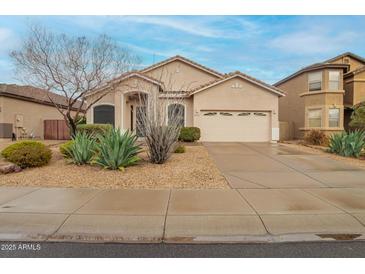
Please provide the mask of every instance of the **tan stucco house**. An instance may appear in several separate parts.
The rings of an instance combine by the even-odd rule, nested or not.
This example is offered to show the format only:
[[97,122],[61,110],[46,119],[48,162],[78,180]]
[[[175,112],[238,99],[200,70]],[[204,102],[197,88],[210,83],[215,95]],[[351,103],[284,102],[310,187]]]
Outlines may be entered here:
[[[126,73],[115,79],[103,88],[89,94],[89,100],[93,100],[103,92],[107,94],[87,112],[87,123],[110,123],[122,129],[136,130],[138,115],[145,108],[139,104],[138,95],[143,94],[147,95],[158,94],[160,100],[170,100],[174,98],[180,98],[179,103],[182,110],[183,126],[195,126],[201,128],[201,141],[217,141],[268,142],[278,140],[279,136],[278,104],[279,98],[285,95],[282,90],[240,72],[235,72],[227,74],[223,74],[181,56],[176,56],[141,70]],[[166,106],[166,113],[168,113],[169,106]]]
[[[38,139],[44,139],[45,135],[44,128],[44,121],[49,120],[57,120],[64,122],[63,117],[48,98],[48,91],[30,86],[23,86],[12,84],[0,84],[0,139],[10,139],[14,133],[18,139],[23,135],[25,138],[32,137]],[[56,102],[59,106],[67,108],[66,97],[53,93],[49,93],[54,102]]]
[[287,93],[286,97],[280,97],[279,104],[279,121],[289,123],[290,138],[302,138],[306,132],[312,129],[319,129],[329,135],[336,132],[342,131],[347,128],[354,105],[365,101],[365,59],[355,54],[348,52],[325,61],[308,66],[279,81],[274,85]]

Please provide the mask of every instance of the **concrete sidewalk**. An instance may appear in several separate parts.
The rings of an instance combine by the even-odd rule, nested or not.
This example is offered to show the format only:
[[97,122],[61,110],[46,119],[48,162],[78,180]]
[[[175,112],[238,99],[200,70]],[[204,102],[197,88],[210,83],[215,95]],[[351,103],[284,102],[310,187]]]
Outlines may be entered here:
[[188,243],[223,242],[267,242],[348,239],[363,239],[365,234],[365,188],[355,188],[257,189],[199,190],[101,190],[88,189],[0,187],[0,240],[73,241],[99,242]]

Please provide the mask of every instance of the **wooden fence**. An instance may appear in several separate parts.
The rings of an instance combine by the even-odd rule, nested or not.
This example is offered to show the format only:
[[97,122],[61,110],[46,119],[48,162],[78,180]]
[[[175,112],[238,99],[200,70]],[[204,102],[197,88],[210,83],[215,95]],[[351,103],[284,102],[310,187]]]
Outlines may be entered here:
[[63,120],[44,120],[44,139],[53,140],[66,140],[70,139],[70,135],[69,130],[65,121]]

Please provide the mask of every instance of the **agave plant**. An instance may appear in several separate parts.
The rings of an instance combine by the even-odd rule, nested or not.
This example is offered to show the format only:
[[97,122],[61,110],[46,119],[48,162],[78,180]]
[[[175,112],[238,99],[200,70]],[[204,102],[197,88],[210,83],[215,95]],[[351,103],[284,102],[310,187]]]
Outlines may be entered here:
[[77,132],[73,138],[73,142],[69,145],[70,146],[65,148],[65,150],[70,157],[71,162],[72,162],[78,165],[82,165],[90,163],[95,154],[96,143],[95,139],[91,138],[86,132]]
[[140,159],[137,155],[141,151],[141,147],[136,144],[137,136],[133,134],[128,131],[121,133],[120,129],[112,129],[105,134],[98,136],[97,148],[98,152],[94,163],[103,167],[107,169],[118,170],[124,170],[125,167],[136,164]]
[[335,134],[331,136],[330,140],[329,149],[330,152],[338,154],[342,156],[349,157],[354,157],[358,158],[365,147],[365,132],[363,131],[357,130],[349,133],[343,132],[339,134]]

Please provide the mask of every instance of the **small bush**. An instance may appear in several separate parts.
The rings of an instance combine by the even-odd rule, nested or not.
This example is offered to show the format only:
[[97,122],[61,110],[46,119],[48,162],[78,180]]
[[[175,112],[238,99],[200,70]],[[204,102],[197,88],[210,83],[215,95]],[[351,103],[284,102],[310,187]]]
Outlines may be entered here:
[[352,113],[351,118],[351,122],[350,120],[349,126],[353,128],[354,129],[356,128],[361,129],[365,129],[365,106],[363,101],[361,104],[356,107]]
[[186,150],[185,146],[181,145],[180,145],[175,149],[174,153],[185,153],[186,151]]
[[99,140],[97,144],[98,154],[94,162],[95,163],[107,169],[118,170],[124,170],[125,167],[135,164],[141,159],[137,156],[141,149],[136,143],[138,137],[128,131],[122,134],[120,129],[112,129],[104,135],[99,135]]
[[200,129],[196,127],[182,127],[180,131],[179,140],[185,142],[194,142],[200,139]]
[[357,130],[349,133],[343,132],[332,135],[329,141],[329,152],[337,154],[342,156],[349,157],[354,157],[358,158],[365,147],[365,132]]
[[60,144],[59,150],[61,154],[62,154],[64,158],[71,158],[70,150],[72,145],[73,145],[74,141],[72,140],[70,140],[66,142],[61,145]]
[[84,132],[90,136],[94,138],[95,138],[99,135],[103,135],[105,134],[113,128],[112,125],[108,124],[80,124],[78,125],[77,126],[77,132]]
[[305,137],[304,135],[304,140],[307,144],[314,145],[328,145],[328,138],[325,133],[319,130],[311,130],[310,132],[306,133]]
[[83,115],[79,115],[74,118],[76,123],[76,125],[86,124],[86,117]]
[[67,150],[69,152],[70,158],[73,163],[78,165],[82,165],[90,163],[95,154],[96,142],[95,138],[93,138],[88,134],[84,131],[85,132],[77,132],[74,138],[72,143]]
[[52,156],[51,150],[42,143],[35,141],[22,141],[11,145],[4,149],[1,153],[4,158],[13,163],[23,168],[34,167],[39,167],[48,164]]

